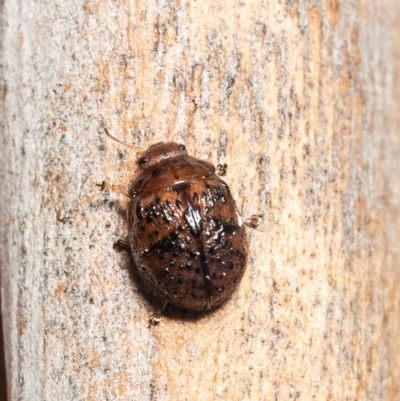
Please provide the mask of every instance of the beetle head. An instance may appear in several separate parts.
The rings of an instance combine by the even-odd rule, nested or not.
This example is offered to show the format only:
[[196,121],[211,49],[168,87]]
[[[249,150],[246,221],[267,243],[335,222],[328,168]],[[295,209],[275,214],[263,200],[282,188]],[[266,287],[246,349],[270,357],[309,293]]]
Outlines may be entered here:
[[163,143],[165,142],[160,142],[148,148],[141,156],[138,160],[138,162],[140,169],[144,169],[156,164],[166,159],[170,159],[184,155],[187,155],[186,147],[182,144],[171,142]]

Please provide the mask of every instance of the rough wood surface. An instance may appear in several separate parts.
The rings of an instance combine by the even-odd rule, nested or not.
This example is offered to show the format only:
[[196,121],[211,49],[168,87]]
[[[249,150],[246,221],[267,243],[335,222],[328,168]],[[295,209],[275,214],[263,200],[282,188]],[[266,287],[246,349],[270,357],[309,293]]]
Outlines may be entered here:
[[[7,401],[7,393],[6,388],[7,390],[6,381],[6,376],[5,365],[4,352],[3,335],[2,322],[1,311],[0,314],[0,401]],[[1,303],[0,301],[0,305],[1,307]]]
[[[1,261],[1,288],[7,363],[9,399],[34,401],[73,400],[400,400],[400,268],[399,264],[400,218],[400,88],[400,6],[398,0],[250,1],[36,0],[2,0],[2,125],[0,175]],[[102,124],[121,140],[144,148],[158,141],[177,139],[199,158],[229,164],[227,180],[245,215],[263,213],[263,224],[249,234],[250,259],[244,279],[231,301],[215,312],[200,317],[170,309],[159,326],[152,328],[146,323],[152,306],[140,290],[128,255],[114,252],[112,242],[125,235],[126,225],[120,211],[125,205],[121,195],[100,193],[95,184],[102,181],[126,183],[134,172],[136,153],[105,137]]]

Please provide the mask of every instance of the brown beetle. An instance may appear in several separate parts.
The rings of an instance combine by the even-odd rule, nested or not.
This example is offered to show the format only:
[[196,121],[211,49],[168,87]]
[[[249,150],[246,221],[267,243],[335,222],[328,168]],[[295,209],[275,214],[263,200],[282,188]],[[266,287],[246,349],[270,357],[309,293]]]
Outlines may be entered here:
[[[171,142],[154,144],[138,160],[140,171],[130,186],[128,193],[130,200],[127,210],[127,218],[129,231],[128,242],[140,275],[151,292],[165,304],[170,303],[184,309],[198,311],[211,309],[229,298],[240,282],[246,266],[247,250],[245,228],[227,184],[216,175],[215,167],[211,164],[188,155],[184,145]],[[258,224],[258,217],[253,216],[248,223],[253,226]],[[227,165],[218,168],[224,173]],[[153,315],[153,323],[158,321]]]

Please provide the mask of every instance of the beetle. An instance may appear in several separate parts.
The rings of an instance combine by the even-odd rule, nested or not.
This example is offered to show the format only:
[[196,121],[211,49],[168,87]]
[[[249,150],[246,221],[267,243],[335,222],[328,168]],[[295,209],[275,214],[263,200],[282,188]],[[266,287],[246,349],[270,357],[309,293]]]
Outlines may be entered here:
[[[162,301],[163,307],[169,303],[181,308],[193,311],[202,311],[215,308],[229,298],[238,286],[245,270],[247,258],[247,244],[245,226],[228,186],[220,177],[226,170],[226,165],[218,165],[217,172],[212,164],[189,155],[184,145],[173,142],[160,142],[148,148],[138,160],[139,172],[131,183],[127,194],[130,199],[127,209],[128,236],[127,241],[140,276],[153,295]],[[251,216],[246,225],[256,226],[259,222],[259,216]],[[161,311],[159,311],[150,318],[152,323],[158,323]],[[103,190],[108,186],[103,182]]]

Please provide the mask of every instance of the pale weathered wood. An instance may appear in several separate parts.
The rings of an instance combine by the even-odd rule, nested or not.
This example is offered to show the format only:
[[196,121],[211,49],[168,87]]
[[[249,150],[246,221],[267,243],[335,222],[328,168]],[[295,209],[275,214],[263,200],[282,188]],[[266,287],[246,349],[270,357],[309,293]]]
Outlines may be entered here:
[[[1,262],[1,289],[10,400],[48,401],[61,400],[400,400],[400,269],[399,264],[400,214],[400,88],[400,5],[397,0],[291,1],[284,0],[220,1],[5,0],[2,9],[2,128],[0,174]],[[135,153],[104,136],[102,123],[119,139],[144,148],[161,140],[183,140],[192,153],[205,159],[229,164],[227,181],[246,215],[256,212],[265,215],[261,226],[249,234],[251,258],[239,291],[221,309],[197,319],[192,314],[171,310],[158,327],[150,328],[146,322],[152,306],[139,290],[128,256],[113,251],[113,241],[125,235],[122,195],[100,193],[95,184],[104,180],[124,184],[134,172]],[[199,107],[190,122],[194,101]]]

